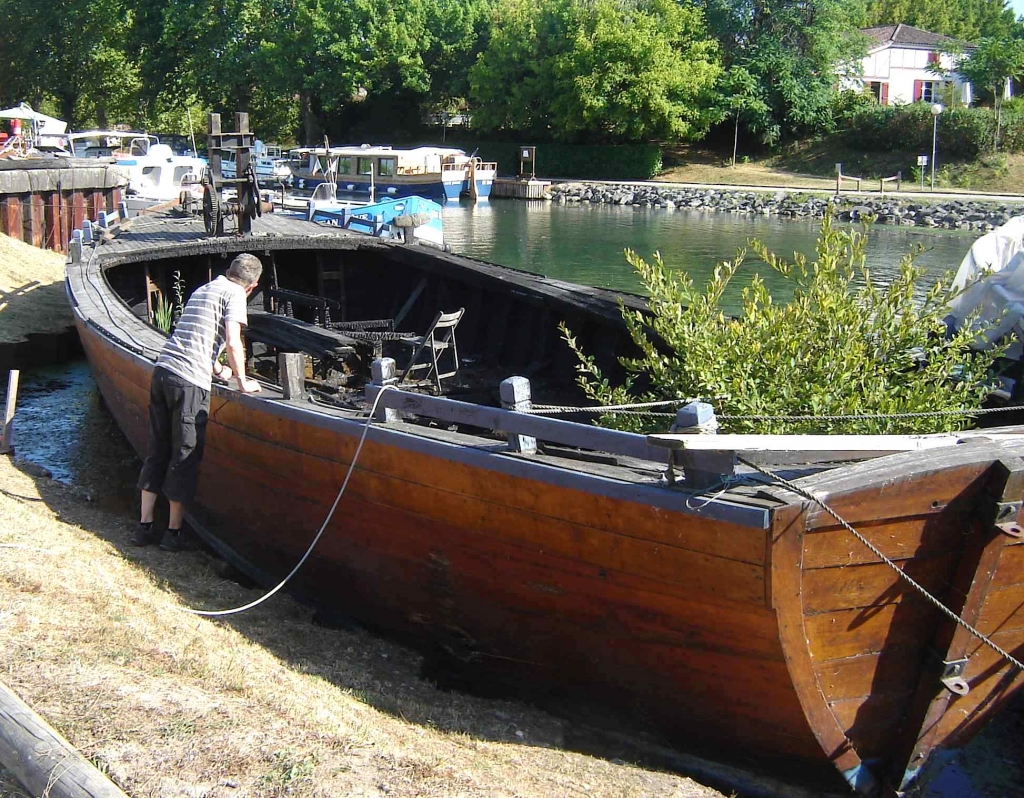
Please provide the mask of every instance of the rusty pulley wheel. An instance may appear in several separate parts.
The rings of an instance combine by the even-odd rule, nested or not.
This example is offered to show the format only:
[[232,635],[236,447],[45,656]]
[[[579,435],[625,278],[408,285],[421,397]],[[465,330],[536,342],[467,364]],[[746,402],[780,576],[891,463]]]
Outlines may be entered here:
[[208,171],[204,173],[201,183],[203,187],[203,214],[204,224],[207,234],[211,236],[218,236],[223,234],[223,221],[220,204],[219,191],[215,185]]

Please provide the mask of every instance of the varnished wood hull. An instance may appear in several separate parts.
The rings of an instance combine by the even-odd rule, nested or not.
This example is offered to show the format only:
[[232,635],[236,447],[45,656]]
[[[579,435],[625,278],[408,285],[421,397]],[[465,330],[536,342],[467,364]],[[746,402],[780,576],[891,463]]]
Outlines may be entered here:
[[[761,504],[690,509],[687,494],[656,484],[588,472],[548,457],[510,456],[482,438],[426,431],[401,423],[372,427],[349,486],[319,546],[297,578],[296,587],[329,609],[472,665],[545,689],[570,691],[596,705],[624,711],[682,745],[712,741],[743,757],[796,765],[809,774],[834,774],[864,792],[899,782],[968,739],[1022,682],[1020,674],[945,618],[825,513],[787,491],[771,490]],[[948,450],[893,456],[808,477],[804,482],[935,595],[1011,652],[1024,653],[1024,544],[992,525],[997,501],[1021,501],[1023,467],[1013,446],[982,441]],[[313,405],[214,391],[197,511],[225,546],[271,581],[286,574],[305,550],[331,506],[356,448],[363,424]],[[82,342],[108,406],[137,451],[144,452],[151,358],[134,351],[121,331],[90,315],[87,283],[69,266],[69,284]],[[969,694],[955,697],[940,684],[938,662],[966,654]]]

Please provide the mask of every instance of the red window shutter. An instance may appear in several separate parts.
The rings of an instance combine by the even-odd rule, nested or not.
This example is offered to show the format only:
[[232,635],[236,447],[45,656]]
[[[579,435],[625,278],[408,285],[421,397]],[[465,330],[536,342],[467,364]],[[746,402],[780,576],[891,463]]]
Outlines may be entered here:
[[931,50],[928,54],[928,63],[931,64],[938,63],[940,58],[939,53]]
[[916,102],[920,101],[922,99],[923,89],[923,80],[914,80],[913,97],[913,101]]
[[884,105],[888,105],[888,98],[889,88],[888,83],[882,83],[880,89],[880,104],[884,106]]

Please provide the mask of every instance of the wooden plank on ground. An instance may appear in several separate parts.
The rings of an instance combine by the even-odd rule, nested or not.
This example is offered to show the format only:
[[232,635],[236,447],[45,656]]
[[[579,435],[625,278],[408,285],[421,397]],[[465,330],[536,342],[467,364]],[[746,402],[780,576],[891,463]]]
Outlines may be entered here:
[[30,794],[38,796],[46,795],[52,798],[126,798],[125,794],[109,780],[4,684],[0,682],[0,763],[12,773]]

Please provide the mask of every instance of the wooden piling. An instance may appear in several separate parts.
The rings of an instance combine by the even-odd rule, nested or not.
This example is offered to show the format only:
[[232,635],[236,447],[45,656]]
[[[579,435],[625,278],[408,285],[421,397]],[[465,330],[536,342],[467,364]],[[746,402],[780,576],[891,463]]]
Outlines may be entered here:
[[0,764],[13,773],[19,782],[31,795],[55,798],[127,798],[126,794],[109,780],[4,684],[0,682]]
[[8,381],[2,437],[0,441],[0,454],[13,453],[13,425],[20,372],[13,368],[8,374]]
[[304,380],[305,376],[305,356],[300,352],[283,352],[278,354],[279,379],[285,400],[302,401],[306,396]]
[[[532,406],[530,381],[526,377],[513,376],[501,382],[499,388],[501,402],[504,409],[522,412],[529,412]],[[534,454],[537,450],[536,438],[517,434],[509,433],[507,437],[509,451],[527,454]]]

